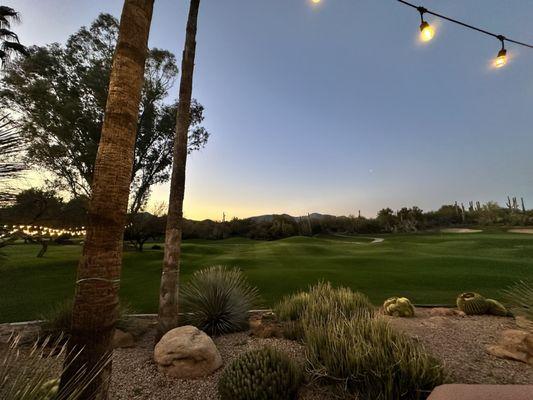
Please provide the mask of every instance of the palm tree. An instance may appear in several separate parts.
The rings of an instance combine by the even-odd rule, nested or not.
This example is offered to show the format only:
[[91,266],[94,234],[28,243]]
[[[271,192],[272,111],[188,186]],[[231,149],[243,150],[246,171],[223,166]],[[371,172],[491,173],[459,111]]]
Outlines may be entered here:
[[173,149],[173,161],[170,192],[165,239],[165,247],[160,289],[158,320],[158,338],[177,326],[178,318],[178,288],[180,264],[182,230],[183,218],[183,203],[185,187],[185,178],[187,155],[187,143],[190,124],[190,114],[196,45],[197,24],[200,0],[191,0],[186,32],[185,47],[183,53],[179,99],[176,122],[176,130]]
[[8,63],[11,56],[15,54],[28,55],[26,47],[21,44],[17,35],[10,29],[13,22],[20,22],[20,14],[12,8],[5,6],[0,6],[0,59],[1,63],[0,66],[4,66]]
[[24,168],[22,164],[13,160],[23,149],[23,141],[17,130],[18,125],[14,122],[6,115],[0,115],[0,160],[2,160],[0,163],[0,207],[12,201],[14,196],[13,189],[9,183],[14,179],[19,172]]
[[[104,120],[95,166],[92,195],[89,205],[86,237],[81,258],[78,265],[69,350],[77,349],[81,352],[76,358],[66,357],[61,382],[61,394],[69,393],[69,384],[81,374],[92,374],[95,366],[111,355],[111,341],[118,313],[120,277],[122,261],[123,239],[136,134],[139,107],[147,49],[154,0],[125,0],[122,12],[118,40],[113,63]],[[81,399],[106,399],[111,370],[109,363],[83,392]]]

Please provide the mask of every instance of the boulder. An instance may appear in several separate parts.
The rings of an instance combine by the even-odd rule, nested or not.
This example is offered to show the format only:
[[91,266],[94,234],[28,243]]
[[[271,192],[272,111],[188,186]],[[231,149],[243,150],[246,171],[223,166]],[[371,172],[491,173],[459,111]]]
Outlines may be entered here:
[[273,316],[273,313],[263,315],[253,316],[249,319],[250,329],[250,335],[261,338],[282,338],[283,336],[282,329],[280,325]]
[[497,357],[517,360],[533,366],[533,333],[521,330],[513,330],[505,330],[502,334],[502,336],[498,344],[494,345],[490,345],[486,347],[489,353]]
[[203,332],[192,326],[184,326],[172,330],[166,333],[156,345],[154,351],[154,359],[157,364],[160,371],[172,377],[183,379],[192,379],[202,377],[209,375],[222,366],[222,359],[218,350],[210,337]]
[[130,333],[129,332],[125,332],[119,329],[115,329],[114,335],[113,337],[112,344],[113,348],[122,348],[133,347],[135,344],[135,340],[134,336]]

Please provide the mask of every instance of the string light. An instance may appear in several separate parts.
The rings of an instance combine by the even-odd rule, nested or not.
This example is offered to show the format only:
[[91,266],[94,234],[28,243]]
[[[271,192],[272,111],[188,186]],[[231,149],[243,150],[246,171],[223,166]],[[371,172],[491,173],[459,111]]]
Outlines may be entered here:
[[427,10],[423,7],[418,7],[418,12],[419,10],[421,18],[420,33],[420,37],[423,42],[427,42],[431,41],[434,37],[435,35],[435,31],[433,27],[427,22],[424,19],[424,14]]
[[461,26],[493,37],[497,39],[501,42],[501,48],[493,62],[494,68],[500,68],[506,65],[508,60],[507,55],[507,51],[505,48],[505,42],[513,43],[515,44],[533,49],[533,45],[511,39],[501,35],[493,33],[488,31],[460,21],[437,13],[420,6],[417,6],[405,0],[396,0],[399,2],[410,7],[417,9],[420,13],[422,19],[422,23],[420,27],[421,33],[421,39],[424,41],[430,41],[434,36],[434,31],[428,23],[424,21],[423,15],[427,13],[436,17],[443,19]]

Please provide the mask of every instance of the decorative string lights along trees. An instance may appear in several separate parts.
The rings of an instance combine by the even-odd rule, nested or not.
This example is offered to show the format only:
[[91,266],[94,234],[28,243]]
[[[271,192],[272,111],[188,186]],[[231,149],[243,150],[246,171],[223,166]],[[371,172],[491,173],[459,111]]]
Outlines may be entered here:
[[[505,47],[506,42],[533,49],[533,45],[515,40],[507,37],[503,35],[494,33],[446,16],[429,10],[424,7],[416,5],[404,0],[395,0],[402,4],[417,10],[420,14],[421,21],[420,30],[420,40],[424,42],[429,42],[436,36],[436,30],[430,23],[425,20],[424,16],[427,14],[447,21],[492,37],[496,39],[500,42],[501,47],[492,62],[493,67],[498,68],[504,67],[508,61],[507,49]],[[321,0],[310,0],[313,5],[317,5],[323,2]]]

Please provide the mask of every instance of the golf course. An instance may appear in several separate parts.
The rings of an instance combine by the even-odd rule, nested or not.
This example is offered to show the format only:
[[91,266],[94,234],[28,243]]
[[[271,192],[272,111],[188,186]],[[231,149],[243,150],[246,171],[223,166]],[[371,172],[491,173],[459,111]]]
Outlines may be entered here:
[[[457,295],[465,291],[476,291],[493,298],[502,298],[501,290],[519,280],[533,279],[533,235],[495,231],[475,233],[430,233],[378,235],[383,241],[367,236],[341,236],[295,237],[274,241],[259,241],[237,238],[216,241],[190,240],[184,242],[180,282],[185,283],[194,271],[206,266],[223,265],[241,268],[250,281],[259,288],[263,300],[262,307],[269,307],[284,295],[306,287],[322,279],[366,293],[376,305],[388,297],[398,295],[409,297],[415,304],[453,304]],[[0,269],[0,323],[38,319],[41,314],[59,302],[72,297],[77,263],[81,250],[81,245],[51,245],[43,258],[36,258],[40,246],[22,243],[4,247]],[[126,251],[124,257],[121,286],[121,296],[137,313],[153,313],[157,311],[158,294],[163,250],[151,250],[152,244],[148,244],[144,252]]]

